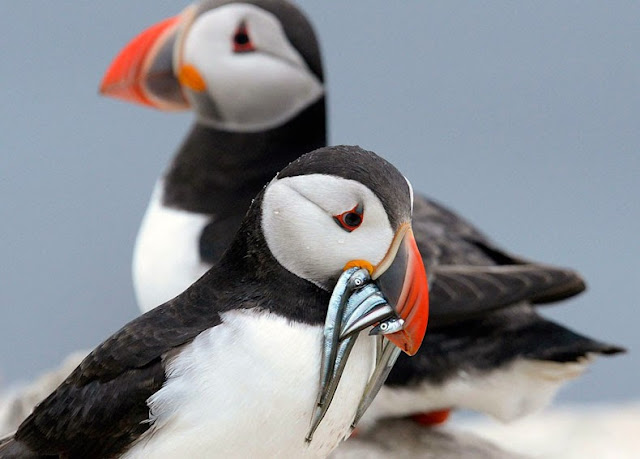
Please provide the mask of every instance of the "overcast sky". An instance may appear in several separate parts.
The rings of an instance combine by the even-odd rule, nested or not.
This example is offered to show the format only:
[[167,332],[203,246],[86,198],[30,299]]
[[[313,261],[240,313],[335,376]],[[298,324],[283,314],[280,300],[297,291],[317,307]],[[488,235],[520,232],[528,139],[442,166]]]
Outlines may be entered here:
[[[543,313],[583,333],[630,347],[631,355],[599,361],[586,376],[562,392],[560,401],[625,400],[639,396],[640,307],[636,290],[640,284],[640,26],[640,3],[629,1],[462,2],[440,1],[307,0],[299,2],[311,17],[323,46],[328,81],[331,143],[355,143],[378,152],[396,164],[419,190],[453,207],[510,250],[533,259],[572,267],[584,274],[590,286],[586,294]],[[106,2],[0,2],[1,57],[0,122],[0,373],[2,385],[26,380],[59,363],[71,350],[93,347],[137,314],[131,285],[130,262],[134,239],[154,183],[192,123],[191,114],[165,114],[98,97],[97,86],[112,58],[131,37],[157,21],[180,11],[187,2],[148,0]]]

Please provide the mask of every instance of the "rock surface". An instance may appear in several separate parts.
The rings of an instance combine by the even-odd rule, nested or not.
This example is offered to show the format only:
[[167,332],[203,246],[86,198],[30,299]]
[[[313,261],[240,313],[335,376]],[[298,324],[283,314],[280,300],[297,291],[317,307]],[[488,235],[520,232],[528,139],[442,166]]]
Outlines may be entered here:
[[341,445],[332,455],[331,459],[387,459],[391,458],[414,459],[513,459],[526,457],[521,455],[507,451],[473,434],[456,430],[452,428],[427,428],[409,420],[397,419],[378,422],[372,429],[349,440]]
[[628,402],[620,405],[589,405],[567,406],[548,410],[536,415],[508,424],[502,424],[485,420],[458,422],[456,427],[476,434],[512,451],[522,453],[534,458],[555,459],[582,459],[586,458],[609,459],[640,459],[640,402]]

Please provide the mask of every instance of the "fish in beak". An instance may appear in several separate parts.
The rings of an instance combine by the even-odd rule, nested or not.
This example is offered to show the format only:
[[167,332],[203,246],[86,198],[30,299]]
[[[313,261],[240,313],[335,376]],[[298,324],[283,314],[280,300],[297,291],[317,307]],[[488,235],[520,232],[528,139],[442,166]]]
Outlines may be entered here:
[[401,351],[411,355],[417,352],[424,336],[428,318],[428,285],[424,266],[409,224],[405,224],[398,230],[384,259],[374,267],[367,261],[355,260],[347,264],[334,289],[329,304],[324,331],[323,351],[320,378],[320,387],[307,439],[309,443],[330,405],[345,367],[350,352],[360,331],[375,324],[369,335],[377,335],[376,366],[368,382],[354,417],[352,428],[356,425],[382,386]]

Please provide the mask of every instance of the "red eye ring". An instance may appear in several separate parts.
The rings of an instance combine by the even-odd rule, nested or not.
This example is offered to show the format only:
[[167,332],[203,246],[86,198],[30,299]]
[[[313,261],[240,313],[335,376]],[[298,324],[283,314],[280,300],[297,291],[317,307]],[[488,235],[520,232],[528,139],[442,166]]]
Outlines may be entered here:
[[255,47],[250,37],[246,24],[243,20],[239,25],[234,34],[232,38],[233,50],[235,53],[239,53],[250,52],[255,51]]
[[333,217],[336,222],[340,225],[342,229],[346,230],[347,232],[351,232],[358,228],[361,224],[363,220],[363,207],[360,203],[352,209],[341,214],[337,215]]

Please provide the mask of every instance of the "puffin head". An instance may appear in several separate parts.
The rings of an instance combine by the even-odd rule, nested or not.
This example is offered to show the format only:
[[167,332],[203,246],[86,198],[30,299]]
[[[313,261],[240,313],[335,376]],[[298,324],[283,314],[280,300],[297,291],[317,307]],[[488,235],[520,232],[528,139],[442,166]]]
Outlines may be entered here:
[[295,6],[284,0],[204,0],[188,7],[178,15],[160,22],[144,31],[125,46],[106,72],[100,87],[101,94],[165,110],[193,109],[200,123],[221,129],[237,132],[253,132],[280,126],[323,97],[324,90],[320,52],[314,32],[306,17]]
[[357,147],[339,146],[320,149],[302,156],[280,172],[266,187],[262,199],[261,228],[270,252],[281,266],[298,277],[306,280],[325,290],[332,290],[343,271],[355,266],[367,269],[371,277],[405,323],[404,329],[386,337],[411,356],[417,351],[424,335],[428,317],[428,287],[424,266],[411,229],[412,203],[413,198],[411,184],[395,167],[375,154]]

